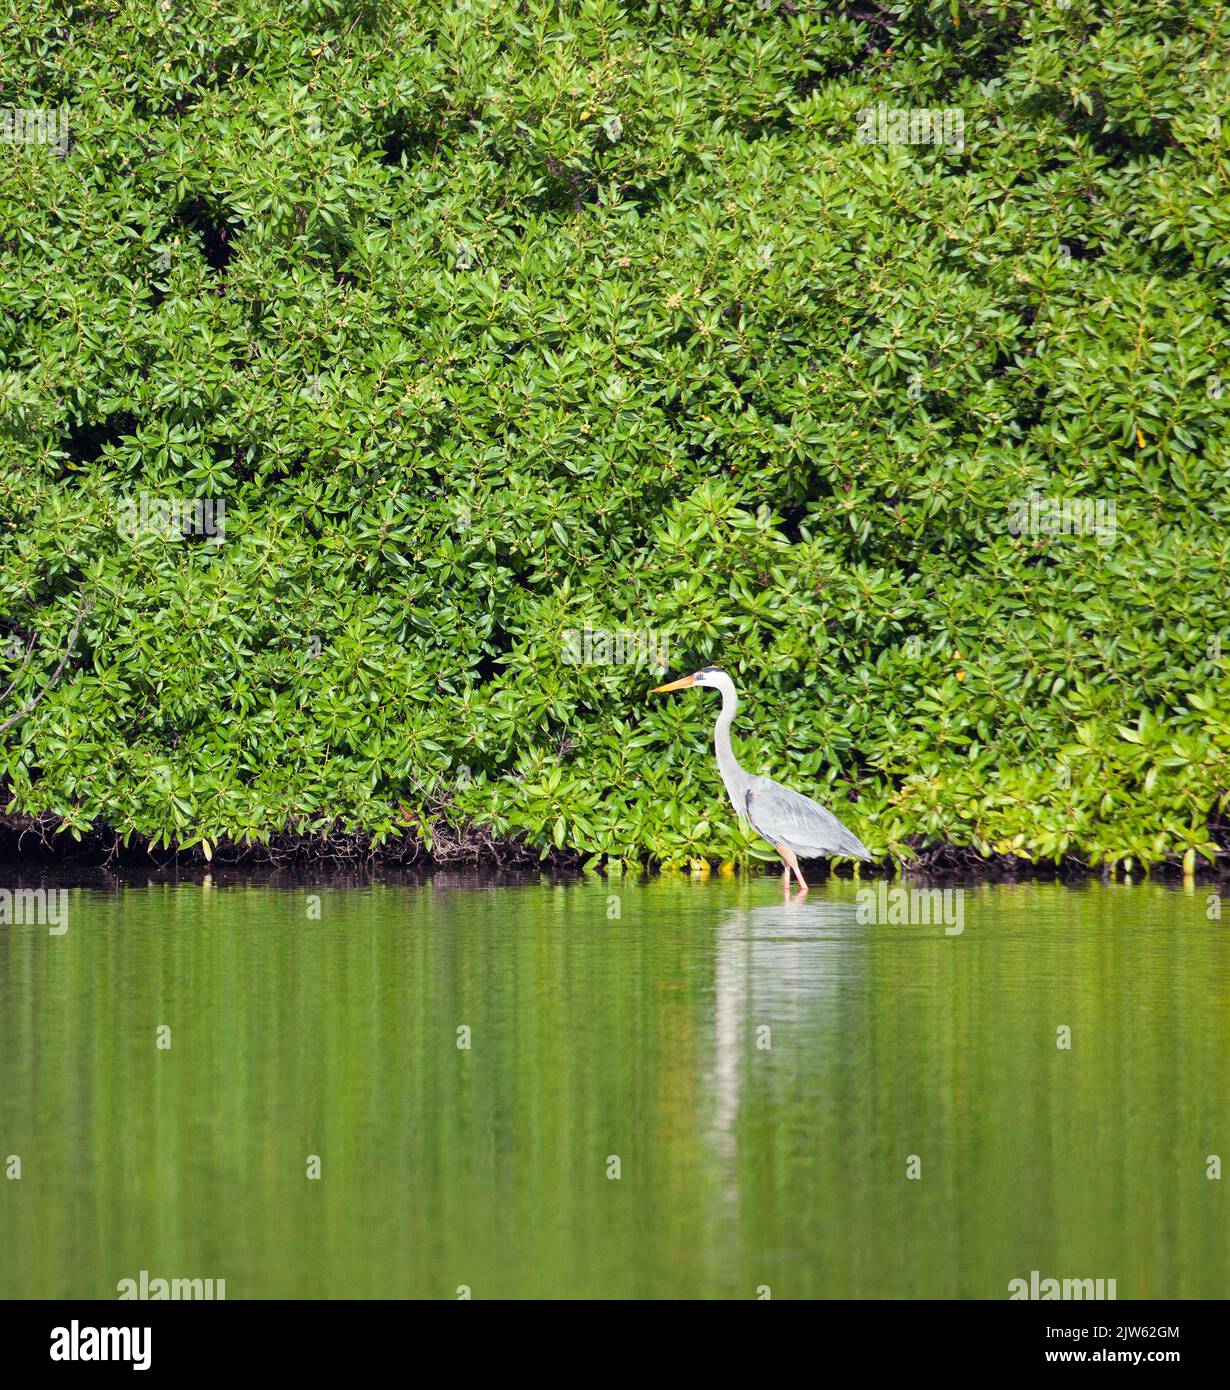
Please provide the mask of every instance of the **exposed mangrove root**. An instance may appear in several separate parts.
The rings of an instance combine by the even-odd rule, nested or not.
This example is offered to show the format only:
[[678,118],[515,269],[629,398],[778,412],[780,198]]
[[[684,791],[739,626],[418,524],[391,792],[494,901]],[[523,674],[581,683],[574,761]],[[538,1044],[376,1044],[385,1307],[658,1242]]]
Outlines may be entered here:
[[[453,823],[442,817],[430,820],[431,847],[413,829],[377,844],[371,834],[337,825],[325,831],[276,833],[265,842],[241,843],[225,840],[214,843],[208,856],[200,845],[155,847],[148,837],[129,836],[99,821],[78,840],[60,832],[61,818],[49,812],[36,816],[0,815],[0,860],[131,869],[177,866],[244,867],[280,870],[401,868],[483,870],[580,869],[586,857],[574,849],[552,847],[545,856],[520,839],[496,836],[487,826]],[[1059,863],[1036,863],[1008,854],[983,854],[973,848],[943,841],[927,843],[920,838],[911,848],[911,858],[895,861],[886,860],[860,866],[859,877],[977,878],[990,881],[1107,878],[1124,876],[1071,855]],[[1201,860],[1196,871],[1200,878],[1230,879],[1230,823],[1218,821],[1211,828],[1224,853],[1215,866]],[[1148,866],[1149,875],[1167,880],[1184,876],[1181,858],[1174,856]],[[835,872],[848,877],[849,865],[812,870],[812,877],[819,882]],[[1138,864],[1130,875],[1138,880],[1146,870]]]

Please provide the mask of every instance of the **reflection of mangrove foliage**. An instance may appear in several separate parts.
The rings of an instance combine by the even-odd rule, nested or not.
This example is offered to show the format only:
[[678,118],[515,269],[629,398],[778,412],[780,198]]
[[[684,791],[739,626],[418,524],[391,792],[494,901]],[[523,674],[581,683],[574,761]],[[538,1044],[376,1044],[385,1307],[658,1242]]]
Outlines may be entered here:
[[[71,897],[72,930],[59,940],[25,927],[0,930],[0,967],[18,1006],[0,1011],[0,1125],[7,1153],[37,1155],[6,1194],[5,1237],[22,1258],[0,1263],[0,1297],[116,1297],[116,1281],[150,1273],[225,1277],[227,1297],[452,1297],[462,1281],[483,1297],[751,1297],[765,1283],[775,1296],[1008,1298],[1010,1279],[1031,1273],[1117,1277],[1119,1298],[1220,1297],[1230,1275],[1224,1183],[1209,1172],[1230,1115],[1230,971],[1222,927],[1205,921],[1202,893],[1123,883],[1072,891],[1049,883],[968,887],[963,935],[932,925],[859,922],[860,886],[841,879],[788,906],[770,884],[662,877],[620,887],[618,920],[605,881],[499,888],[310,885],[322,911],[310,920],[303,887],[169,885]],[[172,1030],[170,1050],[156,1051],[156,1024]],[[322,1180],[305,1177],[306,1156],[320,1156]]]

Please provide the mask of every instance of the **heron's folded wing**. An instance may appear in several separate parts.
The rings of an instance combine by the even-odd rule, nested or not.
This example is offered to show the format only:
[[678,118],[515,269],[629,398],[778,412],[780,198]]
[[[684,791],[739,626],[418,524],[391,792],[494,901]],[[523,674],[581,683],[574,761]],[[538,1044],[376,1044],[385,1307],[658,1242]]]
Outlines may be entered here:
[[796,852],[818,857],[837,855],[869,859],[870,853],[858,838],[831,813],[812,799],[767,778],[757,778],[746,794],[746,810],[749,821],[756,831],[774,844],[784,844]]

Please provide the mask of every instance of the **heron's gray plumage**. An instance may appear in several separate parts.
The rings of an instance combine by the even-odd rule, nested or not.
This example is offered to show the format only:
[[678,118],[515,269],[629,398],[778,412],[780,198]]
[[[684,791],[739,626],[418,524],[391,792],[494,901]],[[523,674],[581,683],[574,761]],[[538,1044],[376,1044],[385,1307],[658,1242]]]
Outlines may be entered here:
[[863,843],[831,813],[812,799],[765,777],[753,778],[746,794],[745,814],[753,829],[775,847],[784,846],[802,858],[830,857],[836,855],[868,860],[872,857]]
[[714,736],[715,755],[724,784],[736,812],[746,818],[754,830],[776,848],[783,847],[804,858],[843,856],[867,860],[872,857],[864,844],[831,813],[810,798],[765,777],[752,777],[742,768],[734,754],[730,734],[738,703],[737,691],[729,675],[717,668],[704,668],[704,683],[722,691],[722,706],[715,723]]

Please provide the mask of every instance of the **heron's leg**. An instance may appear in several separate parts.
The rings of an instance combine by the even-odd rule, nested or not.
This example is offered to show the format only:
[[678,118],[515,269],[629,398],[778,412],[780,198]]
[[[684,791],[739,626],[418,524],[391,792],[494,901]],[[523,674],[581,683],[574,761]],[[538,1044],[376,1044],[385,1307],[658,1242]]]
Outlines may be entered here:
[[792,870],[800,885],[802,892],[807,892],[808,886],[800,871],[796,854],[784,846],[778,845],[775,847],[782,858],[786,867],[784,873],[785,892],[789,893],[790,875]]

